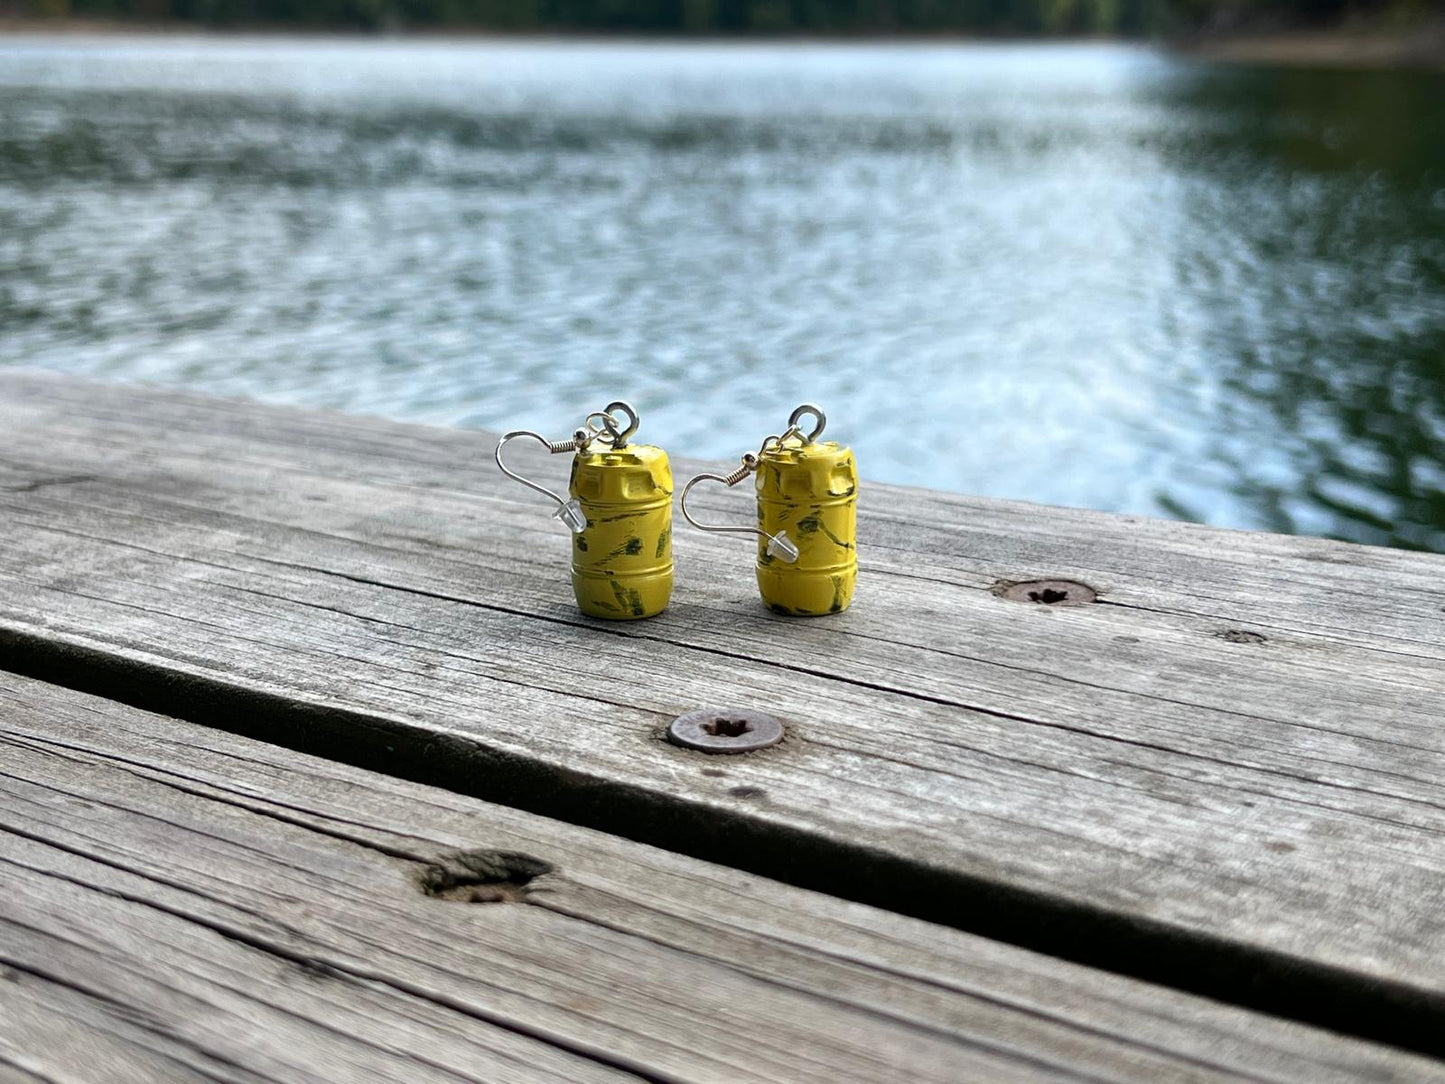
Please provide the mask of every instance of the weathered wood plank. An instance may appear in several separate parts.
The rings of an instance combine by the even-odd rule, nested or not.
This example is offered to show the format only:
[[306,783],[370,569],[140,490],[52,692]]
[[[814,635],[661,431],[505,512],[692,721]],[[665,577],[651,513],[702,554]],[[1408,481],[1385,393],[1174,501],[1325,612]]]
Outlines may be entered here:
[[[1,673],[0,680],[0,1061],[44,1079],[133,1080],[617,1080],[816,1081],[1005,1079],[1270,1080],[1445,1079],[1445,1067],[1423,1059],[1127,980],[501,807],[336,764]],[[425,896],[419,884],[429,865],[475,848],[528,855],[553,867],[502,902],[471,904]]]
[[[46,849],[0,834],[0,882],[7,898],[0,904],[0,958],[23,970],[11,970],[0,1006],[0,1066],[7,1062],[39,1079],[145,1084],[182,1079],[245,1081],[420,1080],[458,1082],[480,1066],[522,1080],[636,1081],[636,1077],[486,1025],[404,993],[379,993],[354,980],[340,993],[327,987],[324,976],[260,949],[236,945],[222,933],[127,898],[105,879],[76,881],[55,869],[37,872],[22,863]],[[471,1070],[453,1073],[443,1067],[448,1061]],[[84,863],[69,862],[84,877]]]
[[104,1081],[108,1084],[146,1084],[179,1079],[222,1079],[261,1084],[267,1079],[147,1026],[134,1002],[117,1003],[100,1000],[72,986],[6,968],[0,1000],[0,1082]]
[[[745,546],[678,530],[679,585],[674,608],[654,622],[610,627],[576,617],[565,584],[566,540],[524,491],[504,484],[486,464],[490,437],[9,374],[0,377],[0,511],[0,636],[31,665],[74,647],[136,667],[130,693],[182,712],[223,690],[307,705],[308,741],[342,729],[358,755],[591,822],[1023,942],[1438,1049],[1445,1001],[1445,922],[1435,905],[1445,861],[1445,738],[1439,725],[1441,558],[873,487],[861,516],[864,576],[853,611],[825,622],[785,622],[756,607]],[[717,767],[657,740],[668,718],[700,704],[737,702],[775,712],[791,724],[784,746]],[[1005,602],[988,591],[999,579],[1076,575],[1103,591],[1103,604],[1064,610]],[[721,494],[714,508],[746,508],[742,496]],[[1231,643],[1231,629],[1262,634],[1263,642]],[[241,699],[225,725],[248,726]]]

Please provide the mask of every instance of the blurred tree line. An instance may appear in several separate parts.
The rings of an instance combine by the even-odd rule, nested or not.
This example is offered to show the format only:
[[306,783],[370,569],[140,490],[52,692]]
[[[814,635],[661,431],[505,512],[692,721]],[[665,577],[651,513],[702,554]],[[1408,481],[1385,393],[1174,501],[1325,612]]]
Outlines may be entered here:
[[7,0],[0,0],[0,10],[25,15],[192,21],[212,25],[280,25],[346,27],[365,29],[463,27],[521,31],[639,32],[689,34],[907,34],[911,33],[1040,34],[1102,33],[1132,35],[1175,33],[1240,24],[1287,25],[1325,24],[1351,17],[1409,18],[1437,5],[1439,0]]

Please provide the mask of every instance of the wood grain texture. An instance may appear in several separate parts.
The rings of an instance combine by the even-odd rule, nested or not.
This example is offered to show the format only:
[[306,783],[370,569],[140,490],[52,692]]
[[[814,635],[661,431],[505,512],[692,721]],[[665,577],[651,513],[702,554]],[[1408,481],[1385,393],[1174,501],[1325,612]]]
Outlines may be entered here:
[[[947,1081],[974,1079],[1278,1080],[1445,1079],[1438,1063],[1134,982],[465,797],[337,764],[0,673],[0,1064],[43,1080],[144,1081],[195,1079],[250,1081],[446,1080]],[[551,868],[502,902],[466,903],[424,895],[419,885],[433,865],[460,868],[448,855],[479,851],[522,854]]]
[[[861,504],[862,578],[853,610],[815,623],[774,618],[757,605],[747,545],[678,528],[676,602],[662,618],[624,627],[585,620],[570,607],[565,538],[536,499],[489,466],[491,437],[7,373],[0,376],[0,636],[25,666],[115,663],[114,683],[133,699],[187,715],[225,703],[223,725],[246,730],[259,706],[296,708],[273,738],[355,756],[456,786],[1082,959],[1437,1050],[1445,1050],[1445,919],[1437,905],[1445,864],[1445,731],[1439,724],[1444,559],[1433,556],[871,486]],[[720,766],[659,740],[669,718],[704,704],[740,704],[776,713],[790,725],[785,744]],[[1037,576],[1079,577],[1101,591],[1100,604],[1064,609],[1004,601],[991,587]],[[717,514],[748,514],[744,495],[720,492],[704,503]],[[537,460],[538,471],[565,474],[562,460]]]

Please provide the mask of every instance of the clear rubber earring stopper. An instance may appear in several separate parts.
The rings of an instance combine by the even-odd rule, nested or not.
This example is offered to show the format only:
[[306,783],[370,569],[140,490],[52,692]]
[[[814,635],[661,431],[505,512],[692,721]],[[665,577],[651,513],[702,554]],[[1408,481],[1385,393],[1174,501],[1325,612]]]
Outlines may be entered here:
[[786,531],[782,531],[770,538],[766,551],[768,556],[779,558],[787,563],[794,563],[799,555],[798,547],[787,535]]
[[552,515],[553,517],[559,519],[569,527],[573,533],[581,534],[588,526],[587,520],[579,502],[575,497],[562,504]]

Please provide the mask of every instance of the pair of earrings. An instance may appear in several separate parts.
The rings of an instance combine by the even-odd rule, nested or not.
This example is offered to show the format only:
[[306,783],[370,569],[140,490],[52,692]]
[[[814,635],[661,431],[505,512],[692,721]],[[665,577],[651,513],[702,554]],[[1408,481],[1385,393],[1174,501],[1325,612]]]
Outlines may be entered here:
[[[506,475],[557,502],[555,515],[573,531],[572,580],[578,608],[591,617],[624,620],[651,617],[665,610],[672,591],[672,475],[668,454],[659,447],[632,443],[640,418],[629,404],[619,401],[589,415],[569,440],[550,441],[533,430],[506,432],[496,447],[496,463]],[[728,475],[705,473],[693,477],[682,490],[681,509],[688,522],[703,531],[757,536],[756,581],[764,604],[772,611],[798,617],[842,612],[850,602],[857,575],[856,544],[857,470],[852,450],[835,442],[819,442],[827,421],[821,408],[805,403],[792,412],[784,432],[764,438],[757,452],[744,453],[739,467]],[[688,497],[699,482],[716,481],[730,488],[756,475],[757,527],[700,523],[688,510]],[[510,441],[524,437],[538,441],[553,454],[574,453],[567,498],[516,473],[503,462],[503,451]],[[811,428],[804,432],[802,420],[811,418]]]

